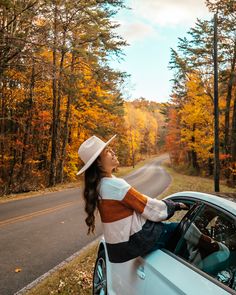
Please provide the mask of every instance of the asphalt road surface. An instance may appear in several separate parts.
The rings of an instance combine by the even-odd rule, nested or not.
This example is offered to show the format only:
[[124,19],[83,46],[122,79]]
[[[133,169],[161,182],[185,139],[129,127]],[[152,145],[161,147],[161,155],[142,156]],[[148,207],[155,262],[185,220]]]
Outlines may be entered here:
[[[9,295],[13,294],[76,252],[102,234],[102,229],[99,216],[97,216],[96,223],[96,235],[87,236],[87,228],[84,221],[86,216],[84,212],[84,201],[83,201],[80,188],[75,188],[26,199],[13,201],[6,203],[0,204],[0,295]],[[133,173],[124,178],[139,191],[151,197],[155,197],[165,190],[171,181],[170,177],[160,165],[161,162],[169,157],[168,154],[163,154]],[[14,271],[18,268],[22,269],[19,273]]]

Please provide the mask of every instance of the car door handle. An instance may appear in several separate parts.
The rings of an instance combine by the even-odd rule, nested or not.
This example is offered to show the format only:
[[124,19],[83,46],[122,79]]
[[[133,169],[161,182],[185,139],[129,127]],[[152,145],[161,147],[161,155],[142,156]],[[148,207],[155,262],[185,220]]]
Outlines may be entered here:
[[139,266],[137,270],[137,274],[140,278],[144,280],[145,279],[145,275],[144,268],[143,266]]

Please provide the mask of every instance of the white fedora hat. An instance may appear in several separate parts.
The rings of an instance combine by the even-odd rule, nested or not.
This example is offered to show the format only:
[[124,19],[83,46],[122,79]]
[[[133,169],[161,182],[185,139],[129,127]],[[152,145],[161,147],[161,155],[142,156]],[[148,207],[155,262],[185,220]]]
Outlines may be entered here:
[[81,145],[78,150],[78,153],[80,157],[84,163],[85,164],[82,168],[76,175],[78,175],[82,173],[92,165],[92,164],[103,150],[116,136],[115,134],[111,139],[106,142],[102,141],[101,139],[94,135],[93,136],[89,138],[81,144]]

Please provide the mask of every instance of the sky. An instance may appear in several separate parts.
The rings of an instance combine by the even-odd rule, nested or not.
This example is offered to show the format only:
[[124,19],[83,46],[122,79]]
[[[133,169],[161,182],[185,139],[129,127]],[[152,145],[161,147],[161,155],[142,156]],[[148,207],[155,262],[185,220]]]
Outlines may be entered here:
[[184,38],[191,27],[194,27],[197,18],[204,19],[209,19],[213,17],[205,5],[203,0],[125,0],[125,4],[131,8],[130,10],[123,9],[115,16],[113,21],[121,25],[117,30],[118,34],[130,44],[122,50],[125,54],[123,61],[111,61],[110,65],[115,69],[127,72],[131,76],[128,80],[128,84],[123,93],[124,97],[131,100],[141,97],[158,102],[167,102],[170,98],[173,73],[167,66],[170,60],[171,48],[177,49],[178,37]]

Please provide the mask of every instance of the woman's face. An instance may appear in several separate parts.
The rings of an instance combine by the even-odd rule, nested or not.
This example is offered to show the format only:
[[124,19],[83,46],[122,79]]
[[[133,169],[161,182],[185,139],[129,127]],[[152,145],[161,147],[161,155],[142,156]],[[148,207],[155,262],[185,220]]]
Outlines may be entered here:
[[106,147],[101,153],[98,159],[98,162],[104,172],[111,173],[113,169],[115,169],[119,164],[119,162],[116,156],[114,151],[109,147]]

